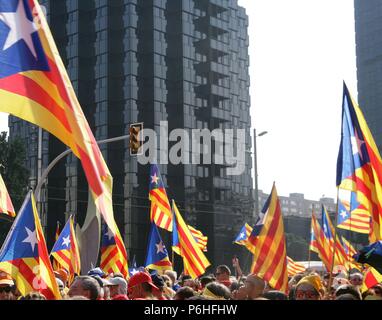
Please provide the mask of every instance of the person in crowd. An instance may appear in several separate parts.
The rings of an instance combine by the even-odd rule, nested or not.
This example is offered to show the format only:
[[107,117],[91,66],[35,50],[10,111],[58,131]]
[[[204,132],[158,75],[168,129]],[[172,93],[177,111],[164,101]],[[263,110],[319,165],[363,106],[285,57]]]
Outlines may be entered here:
[[269,300],[288,300],[288,296],[284,293],[280,291],[276,290],[271,290],[269,291],[264,293],[262,297],[263,297]]
[[99,297],[101,289],[99,282],[94,278],[90,276],[77,276],[73,282],[69,289],[68,295],[69,297],[78,296],[83,296],[89,299],[90,300],[97,300]]
[[360,300],[356,298],[353,294],[347,293],[345,294],[341,294],[341,295],[336,297],[334,300]]
[[319,276],[315,275],[310,275],[304,277],[300,280],[296,286],[295,293],[295,300],[321,300],[324,294],[322,281],[321,280]]
[[97,300],[110,300],[110,291],[109,286],[111,285],[108,279],[104,278],[102,278],[98,275],[96,274],[92,274],[90,277],[94,278],[98,283],[100,287],[99,295],[98,296]]
[[58,278],[55,278],[60,292],[61,297],[63,298],[68,294],[64,291],[65,287],[65,286],[62,280]]
[[145,272],[138,272],[131,277],[128,282],[128,293],[129,299],[134,300],[156,300],[154,293],[155,291],[159,291],[159,288],[155,286],[150,275]]
[[192,297],[196,295],[197,294],[192,288],[188,287],[183,287],[179,288],[177,292],[176,292],[174,297],[173,300],[187,300]]
[[346,284],[339,286],[336,290],[334,295],[336,299],[337,298],[342,295],[347,294],[349,294],[353,295],[356,300],[361,300],[362,298],[362,296],[358,286],[354,286],[350,284]]
[[203,291],[202,295],[212,300],[226,300],[230,299],[231,295],[231,293],[227,287],[223,284],[219,282],[212,282],[208,284],[207,284]]
[[98,276],[102,278],[106,278],[107,276],[107,275],[101,268],[97,267],[95,268],[94,268],[90,270],[89,269],[88,275],[91,276]]
[[201,289],[204,289],[206,286],[208,284],[215,281],[214,280],[211,276],[204,276],[200,278],[200,281]]
[[122,277],[117,276],[113,275],[115,277],[108,279],[109,283],[110,297],[111,300],[128,300],[127,291],[127,281]]
[[20,300],[47,300],[45,296],[41,293],[39,292],[30,292],[20,298]]
[[246,288],[245,284],[243,284],[237,289],[230,292],[232,292],[231,297],[232,300],[247,300],[248,298],[247,288]]
[[165,292],[165,287],[166,285],[163,279],[160,275],[156,274],[152,274],[151,277],[153,284],[160,290],[154,290],[153,293],[155,297],[159,300],[168,300],[172,298],[167,296],[166,297],[164,290]]
[[8,274],[4,272],[0,272],[0,300],[15,300],[16,298],[14,294],[15,284],[11,276]]
[[183,286],[187,286],[190,287],[197,292],[199,292],[201,289],[201,285],[198,279],[195,279],[189,278],[183,281]]
[[172,286],[171,288],[176,292],[182,286],[178,284],[176,280],[177,280],[177,275],[176,271],[170,270],[166,270],[164,274],[168,276],[171,280],[172,282]]
[[362,273],[358,272],[356,273],[352,273],[350,276],[350,283],[354,286],[362,286],[363,281],[363,277]]
[[219,265],[216,269],[215,273],[216,281],[224,285],[228,288],[231,286],[232,282],[230,278],[231,274],[231,272],[228,266],[226,265]]
[[162,274],[161,276],[164,281],[165,284],[164,289],[164,294],[168,299],[172,299],[175,295],[176,292],[172,289],[172,282],[171,278],[167,275],[166,274]]
[[253,300],[263,295],[266,285],[265,281],[259,277],[255,274],[251,274],[249,275],[248,275],[245,281],[245,286],[248,300]]

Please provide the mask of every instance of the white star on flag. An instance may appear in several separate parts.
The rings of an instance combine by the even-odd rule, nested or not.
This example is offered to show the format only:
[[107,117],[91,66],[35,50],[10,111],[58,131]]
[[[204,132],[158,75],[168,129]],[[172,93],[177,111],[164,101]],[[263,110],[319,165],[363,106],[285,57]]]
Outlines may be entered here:
[[62,246],[64,246],[69,247],[70,243],[70,235],[69,235],[65,238],[64,236],[63,239]]
[[344,219],[348,216],[347,215],[346,211],[341,211],[341,213],[340,214],[343,219]]
[[108,230],[106,234],[108,238],[108,240],[111,240],[114,236],[114,235],[110,229],[108,227]]
[[130,272],[133,276],[134,275],[140,271],[136,269],[134,269]]
[[239,239],[240,238],[241,239],[245,238],[245,233],[244,232],[240,233]]
[[34,252],[35,246],[38,242],[36,234],[36,230],[35,230],[32,232],[29,228],[25,227],[27,234],[27,238],[26,238],[21,242],[25,243],[29,243],[31,245],[32,251],[33,252]]
[[16,43],[21,40],[23,40],[37,61],[37,54],[33,42],[32,38],[32,34],[38,30],[38,28],[33,21],[30,21],[27,17],[25,10],[23,1],[19,0],[16,12],[0,12],[0,20],[7,25],[10,29],[6,40],[4,46],[2,50],[6,50],[11,47]]
[[165,247],[162,241],[161,241],[157,244],[155,244],[157,248],[157,252],[156,253],[158,254],[160,252],[164,254],[166,254],[165,250],[164,252],[165,248]]
[[152,178],[151,183],[159,184],[158,183],[159,178],[156,174],[155,172],[154,176],[151,176],[151,180]]

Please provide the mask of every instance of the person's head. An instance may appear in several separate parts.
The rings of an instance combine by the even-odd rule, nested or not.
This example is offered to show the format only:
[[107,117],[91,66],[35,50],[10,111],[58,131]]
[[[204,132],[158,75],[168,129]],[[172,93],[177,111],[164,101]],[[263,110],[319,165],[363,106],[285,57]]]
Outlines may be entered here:
[[198,280],[196,279],[188,279],[183,281],[183,286],[187,286],[192,288],[196,291],[198,291],[200,287],[200,284]]
[[190,287],[182,287],[178,289],[173,299],[176,300],[185,300],[196,295],[196,292]]
[[125,279],[125,278],[122,273],[118,272],[119,273],[113,273],[112,278],[121,278]]
[[238,289],[231,291],[231,296],[233,300],[247,300],[248,298],[248,294],[247,289],[245,285],[241,285]]
[[167,270],[163,273],[166,275],[170,278],[172,282],[172,286],[174,286],[176,282],[177,278],[177,274],[176,271],[171,270]]
[[118,295],[127,295],[127,282],[124,278],[118,277],[113,277],[115,278],[108,279],[110,284],[109,286],[110,296],[112,298]]
[[54,272],[55,277],[61,280],[64,284],[64,286],[67,286],[67,282],[69,277],[68,271],[64,269],[59,269],[55,271]]
[[341,295],[336,297],[335,300],[360,300],[356,298],[353,294],[347,293],[345,294],[341,294]]
[[70,287],[68,294],[70,297],[77,296],[83,296],[89,299],[90,300],[96,300],[99,296],[101,287],[97,280],[90,276],[77,276]]
[[345,294],[350,294],[354,296],[356,300],[361,300],[362,298],[362,296],[358,288],[349,284],[345,284],[338,287],[335,292],[335,297],[338,297]]
[[374,294],[374,295],[382,297],[382,285],[380,284],[378,284],[374,286],[371,289],[373,290]]
[[224,285],[218,282],[212,282],[208,284],[207,284],[203,291],[202,295],[213,300],[226,300],[230,299],[231,293],[229,289]]
[[321,300],[322,293],[323,287],[320,277],[315,275],[309,275],[311,276],[306,276],[301,279],[298,283],[295,288],[295,300]]
[[296,285],[297,285],[297,283],[305,276],[301,273],[297,274],[291,277],[291,278],[288,283],[289,287],[290,288]]
[[192,280],[192,277],[189,275],[182,275],[179,280],[179,284],[182,286],[187,286],[186,282],[189,280]]
[[128,286],[128,294],[130,299],[144,299],[153,296],[153,291],[155,290],[159,291],[159,287],[158,289],[153,283],[151,277],[148,273],[144,272],[139,272],[135,274],[129,279]]
[[266,285],[265,281],[256,275],[255,274],[252,274],[248,275],[245,281],[245,286],[248,298],[250,300],[254,299],[260,296],[264,293],[264,290]]
[[164,281],[166,286],[170,288],[171,288],[173,284],[171,278],[167,275],[164,274],[162,275],[161,276]]
[[362,273],[354,273],[350,275],[350,283],[355,286],[361,286],[363,281],[363,277]]
[[262,297],[267,298],[269,300],[288,300],[288,296],[282,292],[280,291],[275,290],[271,290],[265,293],[264,293]]
[[225,281],[230,280],[231,271],[227,265],[219,265],[216,269],[215,274],[216,280],[219,281]]
[[0,300],[14,300],[15,298],[13,291],[15,284],[11,276],[8,274],[4,272],[0,272]]
[[20,298],[20,300],[47,300],[45,296],[41,293],[39,292],[30,292]]
[[107,276],[107,274],[100,268],[99,267],[91,269],[88,273],[89,276],[98,276],[102,278],[106,278]]
[[206,285],[214,281],[214,279],[213,278],[208,276],[205,276],[200,278],[200,283],[202,288],[205,288]]

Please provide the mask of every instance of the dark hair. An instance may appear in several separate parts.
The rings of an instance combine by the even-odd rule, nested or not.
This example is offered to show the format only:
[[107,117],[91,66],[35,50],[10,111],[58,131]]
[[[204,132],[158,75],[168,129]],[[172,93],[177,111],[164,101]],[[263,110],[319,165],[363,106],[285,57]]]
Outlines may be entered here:
[[229,289],[224,285],[220,283],[216,282],[212,282],[208,284],[207,284],[206,288],[212,293],[215,295],[219,297],[222,297],[226,299],[230,299],[231,293]]
[[201,278],[200,277],[200,282],[203,287],[204,287],[208,284],[214,281],[215,280],[211,277],[209,276],[205,276]]
[[179,278],[179,282],[181,283],[182,286],[186,280],[192,280],[192,277],[189,275],[182,275],[180,279]]
[[358,289],[351,285],[347,285],[346,283],[346,285],[342,285],[337,288],[335,292],[335,296],[338,297],[345,294],[350,294],[354,296],[356,300],[361,300],[362,297]]
[[295,298],[296,286],[292,286],[290,289],[288,296],[288,300],[295,300]]
[[20,298],[20,300],[47,300],[45,296],[39,292],[30,292]]
[[274,290],[270,290],[262,295],[262,297],[267,298],[269,300],[288,300],[288,296],[280,291]]
[[231,272],[228,266],[226,265],[220,265],[217,267],[217,271],[218,270],[223,273],[230,275],[231,275]]
[[238,290],[243,284],[243,283],[237,281],[233,281],[230,286],[229,288],[232,293],[234,290]]
[[191,287],[185,286],[187,287],[182,287],[178,289],[175,295],[176,296],[180,298],[179,300],[185,300],[194,296],[195,296],[195,292]]
[[348,293],[344,293],[346,294],[341,294],[341,295],[336,297],[335,300],[360,300],[358,299],[354,296],[355,295]]
[[186,299],[187,300],[209,300],[209,299],[203,296],[199,295],[195,295],[191,297]]
[[98,298],[100,291],[101,288],[99,284],[95,278],[90,276],[77,276],[75,280],[76,281],[80,281],[81,285],[84,290],[88,290],[90,293],[90,300],[95,300]]

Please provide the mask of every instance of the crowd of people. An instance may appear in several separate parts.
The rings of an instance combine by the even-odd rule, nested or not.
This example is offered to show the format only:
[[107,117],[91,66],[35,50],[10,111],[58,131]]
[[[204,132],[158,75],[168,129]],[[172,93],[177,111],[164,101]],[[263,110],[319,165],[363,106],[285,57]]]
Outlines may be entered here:
[[[89,271],[87,275],[76,276],[71,282],[67,270],[61,269],[54,272],[62,298],[66,300],[382,300],[382,284],[377,285],[362,293],[360,289],[363,282],[363,274],[355,270],[349,273],[342,271],[337,274],[332,274],[332,280],[329,273],[321,274],[313,270],[303,272],[289,277],[288,294],[273,289],[261,278],[255,274],[244,275],[240,272],[233,276],[229,267],[225,265],[219,265],[216,269],[214,274],[204,275],[197,279],[193,279],[189,276],[181,274],[178,279],[176,272],[171,270],[151,274],[145,270],[137,272],[128,279],[124,278],[122,274],[107,274],[98,267]],[[13,279],[6,273],[0,271],[0,300],[47,300],[40,292],[31,292],[22,296],[18,290]],[[330,290],[327,290],[329,278],[332,284]]]

